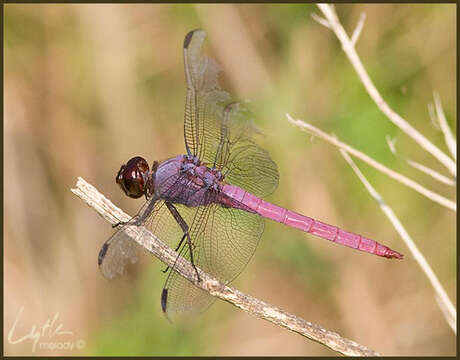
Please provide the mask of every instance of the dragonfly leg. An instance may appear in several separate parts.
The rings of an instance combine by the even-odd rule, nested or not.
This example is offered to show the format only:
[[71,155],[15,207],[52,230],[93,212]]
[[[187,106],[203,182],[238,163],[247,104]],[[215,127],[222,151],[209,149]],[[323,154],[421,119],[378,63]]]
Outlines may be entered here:
[[120,221],[114,224],[112,224],[112,228],[116,228],[120,226],[123,226],[129,223],[131,220],[129,221]]
[[120,221],[114,224],[112,224],[112,228],[117,228],[115,227],[123,226],[128,224],[137,225],[142,225],[142,221],[143,219],[138,215],[136,215],[133,217],[128,221]]
[[156,197],[152,197],[151,199],[150,197],[148,204],[146,208],[142,210],[142,213],[137,214],[128,221],[121,221],[116,223],[112,225],[112,229],[113,228],[120,226],[129,225],[127,224],[139,226],[143,224],[145,220],[150,214],[154,207],[156,202],[159,199]]
[[[178,245],[175,250],[177,252],[181,246],[186,236],[185,232],[184,234]],[[165,273],[169,270],[169,266],[168,266],[163,270],[161,271],[164,273]]]
[[198,271],[196,267],[193,259],[193,255],[192,244],[191,239],[187,230],[187,233],[183,235],[186,235],[188,246],[189,246],[190,256],[191,263],[193,267],[195,270],[197,277],[198,282],[201,282],[201,279],[199,275]]
[[179,248],[184,239],[187,239],[187,243],[189,247],[190,255],[190,261],[196,273],[198,281],[199,283],[201,280],[199,274],[194,262],[193,251],[193,246],[190,235],[189,234],[189,228],[187,224],[173,204],[169,202],[165,202],[166,205],[173,216],[183,231],[183,236],[180,243],[176,250],[176,252]]

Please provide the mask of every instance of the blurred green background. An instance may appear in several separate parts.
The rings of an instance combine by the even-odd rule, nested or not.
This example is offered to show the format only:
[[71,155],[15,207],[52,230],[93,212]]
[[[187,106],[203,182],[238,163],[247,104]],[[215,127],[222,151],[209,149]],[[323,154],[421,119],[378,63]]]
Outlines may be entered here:
[[[444,319],[429,283],[393,228],[335,148],[296,129],[287,122],[285,113],[309,122],[450,199],[456,199],[456,188],[443,186],[405,164],[406,157],[447,173],[439,163],[388,121],[367,95],[334,34],[309,16],[320,11],[313,5],[24,5],[4,5],[4,190],[4,353],[12,355],[336,355],[330,349],[252,316],[218,300],[207,312],[192,322],[170,324],[162,315],[159,299],[165,276],[160,271],[165,265],[147,255],[122,278],[109,283],[99,272],[96,261],[99,248],[114,230],[69,191],[80,175],[126,211],[133,215],[143,202],[126,199],[113,181],[120,165],[133,155],[143,155],[150,163],[184,152],[182,133],[185,90],[182,57],[182,41],[187,31],[201,26],[208,34],[205,51],[223,66],[222,85],[240,99],[250,99],[258,127],[266,134],[260,141],[280,167],[280,185],[269,201],[380,241],[407,255],[405,261],[388,261],[339,246],[268,221],[256,255],[232,286],[387,355],[456,355],[456,338]],[[456,5],[337,5],[335,6],[345,29],[351,34],[363,10],[368,17],[356,48],[369,74],[390,106],[447,153],[442,135],[430,119],[427,108],[434,91],[439,91],[448,122],[456,134]],[[452,300],[456,304],[456,218],[453,212],[434,203],[358,161],[360,168],[397,214],[437,274]],[[53,326],[73,333],[53,336],[45,332],[38,342],[79,342],[79,349],[34,348],[32,340],[14,341],[55,318]],[[400,159],[390,153],[384,137],[396,138]]]

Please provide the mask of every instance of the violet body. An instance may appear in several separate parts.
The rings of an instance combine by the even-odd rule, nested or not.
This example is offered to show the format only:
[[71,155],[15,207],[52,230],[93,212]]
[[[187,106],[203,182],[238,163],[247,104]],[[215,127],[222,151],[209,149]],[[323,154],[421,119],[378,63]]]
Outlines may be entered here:
[[182,204],[191,207],[202,206],[211,204],[217,202],[217,193],[222,186],[220,182],[222,178],[221,174],[217,170],[211,169],[206,166],[201,164],[196,158],[190,158],[186,155],[180,155],[162,162],[154,174],[155,191],[159,198],[172,203]]
[[[138,236],[142,236],[145,228],[189,261],[195,269],[196,280],[200,281],[198,268],[223,282],[228,283],[237,277],[253,256],[264,229],[264,218],[270,219],[340,244],[383,257],[401,259],[402,255],[374,241],[288,210],[262,200],[276,189],[279,178],[278,169],[268,152],[257,144],[256,137],[259,132],[253,125],[253,118],[245,103],[237,101],[219,85],[220,68],[215,61],[200,53],[206,34],[197,28],[186,35],[183,46],[186,93],[183,134],[185,143],[185,155],[178,155],[160,163],[154,161],[150,170],[146,160],[138,156],[132,158],[117,172],[116,181],[126,195],[132,198],[146,197],[146,203],[130,221],[120,224],[119,230],[105,242],[100,251],[98,261],[102,274],[110,279],[123,273],[126,265],[137,261],[136,244],[125,231],[133,226],[141,227]],[[169,319],[181,314],[203,312],[216,299],[176,273],[173,266],[166,269],[167,276],[161,297],[161,308]]]
[[224,185],[222,188],[221,202],[228,206],[236,207],[241,204],[240,208],[247,211],[248,208],[261,216],[295,228],[333,242],[352,248],[379,256],[390,258],[402,259],[403,255],[371,239],[366,238],[358,234],[348,232],[339,228],[283,208],[263,200],[252,194],[236,186],[230,185]]
[[198,159],[183,155],[179,155],[160,164],[154,176],[155,190],[160,198],[170,202],[193,207],[219,203],[221,206],[243,210],[306,232],[327,240],[355,249],[382,257],[402,259],[403,255],[373,240],[322,222],[278,206],[268,202],[234,185],[225,184],[222,175],[216,170],[201,164]]

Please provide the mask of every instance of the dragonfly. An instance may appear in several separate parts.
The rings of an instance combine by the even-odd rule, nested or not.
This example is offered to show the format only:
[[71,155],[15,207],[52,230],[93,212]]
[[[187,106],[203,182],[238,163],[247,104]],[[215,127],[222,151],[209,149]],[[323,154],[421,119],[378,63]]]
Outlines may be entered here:
[[[200,53],[207,33],[197,28],[186,35],[183,45],[185,76],[187,86],[184,121],[185,154],[176,156],[161,162],[154,161],[151,168],[143,157],[137,156],[122,165],[116,176],[116,181],[126,195],[132,198],[146,197],[146,202],[130,221],[118,224],[120,228],[103,244],[98,257],[98,265],[103,275],[110,279],[122,274],[128,264],[137,262],[139,245],[126,234],[126,228],[134,225],[146,229],[175,250],[193,265],[227,284],[240,274],[253,255],[264,230],[264,219],[269,219],[341,245],[386,258],[403,259],[403,254],[373,240],[311,218],[263,200],[277,188],[279,177],[277,166],[266,151],[255,142],[256,136],[259,132],[254,123],[252,114],[242,102],[235,101],[229,93],[220,87],[218,78],[221,70],[216,61]],[[161,307],[168,320],[186,314],[203,312],[212,304],[215,298],[182,277],[171,267],[166,267],[167,276],[161,296]]]

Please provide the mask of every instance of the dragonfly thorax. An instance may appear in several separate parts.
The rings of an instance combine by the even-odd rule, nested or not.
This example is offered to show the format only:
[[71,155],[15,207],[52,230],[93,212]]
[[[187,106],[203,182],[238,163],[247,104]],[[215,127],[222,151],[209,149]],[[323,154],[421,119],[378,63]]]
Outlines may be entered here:
[[180,155],[162,162],[158,167],[153,177],[155,185],[155,192],[158,197],[172,203],[179,203],[192,207],[209,204],[215,202],[217,198],[217,193],[221,192],[223,176],[219,170],[209,168],[201,162],[194,158],[187,155]]

